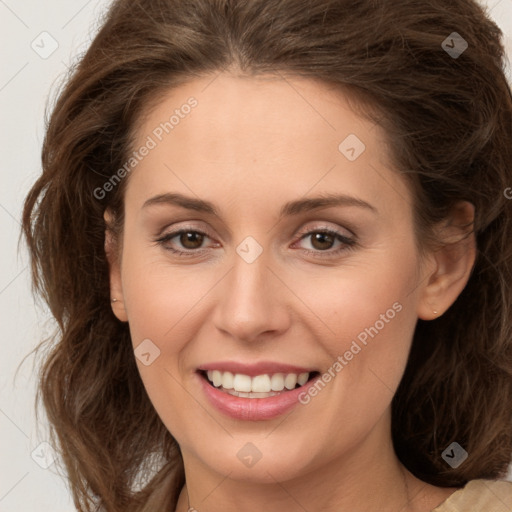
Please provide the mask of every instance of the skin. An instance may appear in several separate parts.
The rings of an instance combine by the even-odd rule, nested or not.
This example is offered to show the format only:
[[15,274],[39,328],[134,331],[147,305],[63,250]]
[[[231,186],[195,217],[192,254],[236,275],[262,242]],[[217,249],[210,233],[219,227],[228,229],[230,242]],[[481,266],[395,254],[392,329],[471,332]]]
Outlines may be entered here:
[[[438,227],[439,236],[458,242],[450,249],[431,251],[422,260],[415,247],[411,191],[390,163],[389,148],[382,130],[352,110],[344,95],[317,81],[273,75],[246,78],[226,72],[192,81],[170,91],[144,118],[137,130],[136,148],[140,147],[156,127],[193,95],[199,103],[131,172],[125,195],[125,220],[121,248],[106,230],[114,314],[129,325],[134,348],[147,338],[159,348],[161,354],[148,367],[137,360],[142,380],[159,416],[182,448],[187,482],[175,510],[185,512],[189,505],[200,512],[252,510],[280,511],[430,511],[457,489],[433,487],[417,479],[402,466],[392,449],[390,403],[403,374],[417,319],[430,320],[446,312],[467,283],[475,258],[475,237],[461,238],[461,224],[473,219],[473,205],[461,202],[446,224]],[[373,325],[397,301],[403,308],[307,405],[297,405],[290,413],[268,421],[236,421],[211,407],[198,384],[195,371],[200,364],[221,360],[281,362],[327,370],[361,332]],[[334,206],[277,219],[283,203],[324,193],[344,193],[370,203],[378,212],[355,206]],[[171,191],[214,202],[219,216],[165,204],[142,208],[147,199]],[[337,148],[349,134],[356,134],[367,148],[355,161],[349,161]],[[251,265],[237,254],[236,247],[249,235],[264,249]],[[315,243],[313,234],[329,228],[358,241],[348,249],[339,241]],[[183,227],[208,233],[188,243],[177,236],[161,245],[155,239]],[[255,465],[247,468],[236,455],[250,441],[263,455]],[[179,249],[203,253],[182,258],[163,246]],[[104,218],[109,226],[113,215],[107,210]]]

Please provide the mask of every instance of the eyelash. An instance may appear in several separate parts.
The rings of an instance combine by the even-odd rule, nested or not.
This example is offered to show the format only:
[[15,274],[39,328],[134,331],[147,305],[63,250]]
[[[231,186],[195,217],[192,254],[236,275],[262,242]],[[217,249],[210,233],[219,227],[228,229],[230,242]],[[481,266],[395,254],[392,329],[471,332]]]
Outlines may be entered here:
[[[336,231],[328,228],[318,228],[301,234],[297,242],[317,233],[328,234],[333,236],[344,245],[335,250],[324,250],[326,251],[317,250],[303,249],[305,254],[323,258],[330,258],[335,257],[346,251],[353,250],[357,244],[355,239],[347,237]],[[160,245],[166,250],[170,251],[180,257],[191,257],[200,255],[204,253],[207,249],[191,249],[187,251],[172,248],[165,243],[176,237],[185,233],[195,233],[212,239],[207,233],[193,228],[182,228],[182,229],[166,234],[155,240],[156,243]],[[323,253],[327,254],[325,257]]]

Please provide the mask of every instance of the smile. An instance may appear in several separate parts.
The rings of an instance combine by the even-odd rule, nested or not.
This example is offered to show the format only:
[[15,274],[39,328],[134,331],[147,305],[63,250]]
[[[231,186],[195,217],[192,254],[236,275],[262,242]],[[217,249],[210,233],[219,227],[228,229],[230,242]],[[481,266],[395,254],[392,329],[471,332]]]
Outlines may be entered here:
[[196,371],[199,386],[206,398],[217,411],[238,420],[261,421],[273,419],[289,411],[299,403],[298,397],[314,384],[320,376],[320,372],[313,368],[292,365],[282,362],[263,361],[246,363],[231,361],[219,361],[201,365]]
[[283,373],[265,374],[257,375],[252,377],[248,375],[238,373],[224,372],[217,370],[207,370],[206,375],[209,382],[215,387],[224,392],[234,396],[249,398],[264,398],[277,395],[284,390],[291,390],[306,384],[310,377],[310,372],[299,373]]

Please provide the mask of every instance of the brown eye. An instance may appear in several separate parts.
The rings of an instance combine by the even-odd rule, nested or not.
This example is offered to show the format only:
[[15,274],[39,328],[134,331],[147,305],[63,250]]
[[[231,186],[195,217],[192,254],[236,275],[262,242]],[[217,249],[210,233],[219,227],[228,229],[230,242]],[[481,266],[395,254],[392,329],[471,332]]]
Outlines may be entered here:
[[197,230],[185,228],[177,231],[166,234],[155,241],[166,249],[180,256],[190,256],[197,255],[207,249],[202,246],[206,239],[211,239],[207,234]]
[[311,230],[305,233],[303,233],[298,242],[307,243],[309,247],[302,247],[304,253],[315,257],[322,258],[336,257],[347,251],[355,248],[357,243],[355,238],[350,238],[339,232],[327,228],[321,229]]
[[335,241],[335,237],[331,234],[326,232],[316,232],[311,235],[311,244],[315,249],[322,250],[326,250],[331,249]]
[[197,249],[201,247],[204,240],[204,235],[198,232],[194,231],[188,231],[182,232],[179,236],[179,241],[184,248],[194,250],[192,249]]

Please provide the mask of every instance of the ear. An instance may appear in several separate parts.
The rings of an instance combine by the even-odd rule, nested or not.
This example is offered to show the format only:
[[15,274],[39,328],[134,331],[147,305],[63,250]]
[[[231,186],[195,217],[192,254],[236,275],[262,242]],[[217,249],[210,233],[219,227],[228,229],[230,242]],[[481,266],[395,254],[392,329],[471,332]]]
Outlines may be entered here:
[[106,226],[105,231],[105,242],[104,247],[109,265],[110,287],[110,293],[111,299],[117,299],[111,303],[112,309],[116,317],[123,322],[127,322],[128,320],[124,302],[121,274],[121,248],[113,229],[114,221],[114,215],[108,208],[104,213],[104,218]]
[[461,201],[455,205],[449,218],[436,228],[436,235],[442,244],[440,248],[433,249],[429,254],[428,258],[429,262],[427,274],[423,274],[422,286],[417,311],[418,317],[424,320],[431,320],[443,314],[455,301],[466,285],[468,281],[476,259],[476,242],[473,229],[474,223],[474,206],[466,201]]

